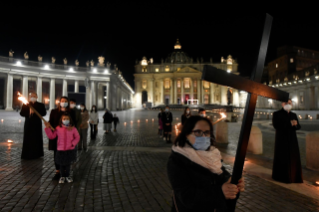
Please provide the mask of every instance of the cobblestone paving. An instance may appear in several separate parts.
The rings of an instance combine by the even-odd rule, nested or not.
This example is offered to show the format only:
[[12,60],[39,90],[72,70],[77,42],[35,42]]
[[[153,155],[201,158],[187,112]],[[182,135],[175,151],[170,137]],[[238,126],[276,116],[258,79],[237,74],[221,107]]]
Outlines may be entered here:
[[[100,125],[97,141],[91,141],[87,152],[80,152],[77,162],[73,165],[71,174],[74,179],[73,183],[58,184],[58,181],[51,181],[55,171],[52,152],[45,150],[44,158],[33,160],[20,160],[21,153],[22,131],[17,118],[6,118],[0,128],[0,211],[7,211],[132,211],[140,212],[147,211],[170,211],[171,203],[171,191],[166,172],[166,165],[170,150],[170,145],[168,145],[156,135],[157,130],[155,122],[146,124],[145,118],[156,117],[157,111],[138,111],[134,118],[132,111],[118,112],[121,122],[117,133],[104,134]],[[237,211],[319,211],[319,201],[279,186],[255,176],[244,173],[246,182],[246,191],[242,193],[237,205]],[[148,147],[146,151],[126,151],[125,146]],[[16,144],[9,145],[3,141],[13,136]],[[131,127],[128,122],[125,128],[123,123],[125,119],[135,119]],[[167,152],[156,152],[158,148],[167,149]],[[123,148],[123,150],[112,150],[113,147]],[[233,168],[227,164],[226,167],[230,172]],[[141,124],[136,123],[138,117]],[[174,112],[174,115],[182,113]]]

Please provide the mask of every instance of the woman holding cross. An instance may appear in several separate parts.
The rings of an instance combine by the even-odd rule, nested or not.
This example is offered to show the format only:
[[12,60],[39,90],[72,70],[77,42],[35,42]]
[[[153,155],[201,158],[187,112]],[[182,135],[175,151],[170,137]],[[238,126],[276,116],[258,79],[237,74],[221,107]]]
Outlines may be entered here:
[[183,127],[181,132],[176,139],[172,148],[172,152],[167,165],[168,175],[173,191],[173,202],[172,211],[186,212],[197,211],[233,211],[235,201],[231,201],[238,198],[238,193],[244,191],[245,186],[243,178],[239,180],[238,185],[230,184],[230,175],[221,164],[221,155],[219,151],[213,144],[214,140],[212,135],[213,131],[213,127],[211,121],[205,117],[195,116],[191,116]]

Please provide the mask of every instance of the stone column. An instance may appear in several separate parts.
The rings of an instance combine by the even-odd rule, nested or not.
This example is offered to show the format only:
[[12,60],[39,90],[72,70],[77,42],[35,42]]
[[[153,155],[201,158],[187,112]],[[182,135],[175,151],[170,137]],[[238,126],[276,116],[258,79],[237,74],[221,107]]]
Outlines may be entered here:
[[109,100],[110,102],[109,92],[110,94],[110,82],[107,82],[107,92],[105,93],[107,93],[106,97],[107,95],[106,104],[106,108],[109,109],[110,105]]
[[203,103],[201,101],[202,98],[201,97],[201,86],[202,88],[201,84],[201,80],[197,80],[197,94],[198,104],[199,104]]
[[95,81],[91,81],[91,99],[90,101],[91,103],[89,108],[92,109],[90,108],[94,105],[96,105],[96,83]]
[[104,84],[98,83],[97,86],[97,108],[99,109],[103,109],[103,104],[105,99],[104,98],[104,93],[103,88]]
[[91,89],[88,85],[88,87],[86,87],[86,97],[85,104],[87,108],[91,108]]
[[64,79],[63,81],[62,88],[62,96],[68,96],[67,89],[67,80]]
[[22,94],[27,100],[28,98],[28,76],[23,76],[22,90]]
[[174,79],[174,88],[173,86],[174,90],[174,99],[173,103],[176,104],[177,104],[177,81],[178,80]]
[[79,82],[77,79],[74,84],[74,92],[77,93],[79,92]]
[[185,101],[184,96],[184,82],[183,84],[184,80],[182,77],[181,82],[181,103],[183,106],[184,103],[184,99]]
[[215,84],[211,83],[210,84],[210,104],[214,104],[214,88]]
[[12,106],[13,96],[13,78],[12,74],[8,74],[7,79],[7,86],[6,103],[6,108],[5,110],[11,111],[13,110]]
[[225,86],[221,86],[221,105],[227,105],[227,87]]
[[39,77],[37,79],[37,90],[38,100],[36,101],[41,102],[42,102],[42,79],[43,78]]
[[239,106],[239,95],[238,90],[233,90],[233,106]]
[[194,88],[193,81],[194,80],[190,79],[190,99],[194,99]]
[[174,81],[175,80],[171,79],[170,95],[170,97],[169,104],[173,104],[173,98],[174,100],[173,96],[174,82]]
[[147,101],[152,103],[152,106],[154,106],[154,102],[153,89],[153,83],[154,85],[153,79],[150,79],[148,83],[148,99]]
[[50,84],[50,99],[49,106],[50,104],[49,109],[50,110],[55,109],[55,79],[51,79]]
[[160,104],[165,104],[164,97],[164,86],[163,85],[164,83],[162,79],[160,82],[160,92],[161,90],[160,97]]

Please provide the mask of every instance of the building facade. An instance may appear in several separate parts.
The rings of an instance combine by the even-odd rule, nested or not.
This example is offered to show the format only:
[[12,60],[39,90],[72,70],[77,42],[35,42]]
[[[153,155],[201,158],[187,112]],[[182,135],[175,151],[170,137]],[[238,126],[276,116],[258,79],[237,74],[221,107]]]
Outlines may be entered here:
[[38,95],[38,101],[44,103],[47,109],[55,109],[61,96],[66,96],[77,99],[77,103],[85,103],[86,107],[91,108],[94,104],[99,109],[122,110],[127,109],[132,107],[134,92],[130,86],[125,80],[116,66],[112,68],[110,63],[105,66],[103,57],[99,57],[99,63],[95,65],[93,61],[86,63],[87,67],[78,67],[79,63],[76,59],[74,66],[66,64],[68,60],[64,59],[64,65],[55,64],[55,58],[52,58],[52,63],[43,63],[40,55],[37,62],[29,61],[26,52],[23,59],[18,59],[13,57],[13,52],[9,51],[9,57],[0,57],[0,91],[4,91],[0,93],[0,109],[12,110],[20,107],[21,103],[18,99],[18,92],[27,97],[30,92],[36,92]]
[[210,65],[228,72],[228,73],[239,74],[237,70],[238,66],[237,62],[229,55],[225,60],[222,56],[220,63],[213,63],[212,59],[208,62],[204,62],[202,58],[195,61],[184,52],[182,51],[182,47],[179,41],[177,40],[173,52],[168,55],[165,60],[162,59],[161,63],[154,63],[153,59],[148,59],[145,57],[135,65],[135,72],[134,76],[135,84],[135,95],[134,97],[135,107],[140,108],[146,103],[150,103],[152,106],[177,104],[182,105],[186,104],[195,105],[213,104],[226,105],[230,104],[236,106],[240,106],[241,102],[240,98],[241,94],[236,90],[223,86],[201,80],[201,77],[204,65]]

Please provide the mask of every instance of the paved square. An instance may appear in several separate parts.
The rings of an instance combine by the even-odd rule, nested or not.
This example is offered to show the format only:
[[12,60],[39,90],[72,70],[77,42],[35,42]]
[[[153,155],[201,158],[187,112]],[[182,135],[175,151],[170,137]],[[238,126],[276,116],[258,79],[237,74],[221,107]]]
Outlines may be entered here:
[[[55,171],[53,160],[53,152],[47,150],[47,139],[45,135],[45,157],[34,160],[20,160],[24,120],[15,112],[0,112],[0,119],[4,119],[0,126],[0,211],[7,211],[134,211],[138,212],[149,211],[169,211],[172,203],[171,196],[171,190],[166,171],[166,165],[170,152],[170,145],[165,143],[157,134],[157,111],[148,111],[130,110],[117,112],[120,119],[117,133],[104,134],[100,123],[97,139],[89,143],[89,150],[80,152],[77,162],[72,166],[74,182],[70,183],[60,184],[56,181],[52,181]],[[272,183],[256,176],[245,173],[246,185],[246,191],[242,193],[237,205],[237,211],[319,211],[319,201]],[[231,154],[236,145],[232,143],[226,147],[221,147],[222,151]],[[179,122],[182,111],[173,111],[174,122]],[[235,129],[232,136],[236,137],[235,132],[241,123],[237,123],[231,128]],[[231,172],[232,164],[225,164],[226,168]],[[8,139],[14,140],[13,144],[6,143]],[[103,113],[99,112],[101,122]]]

